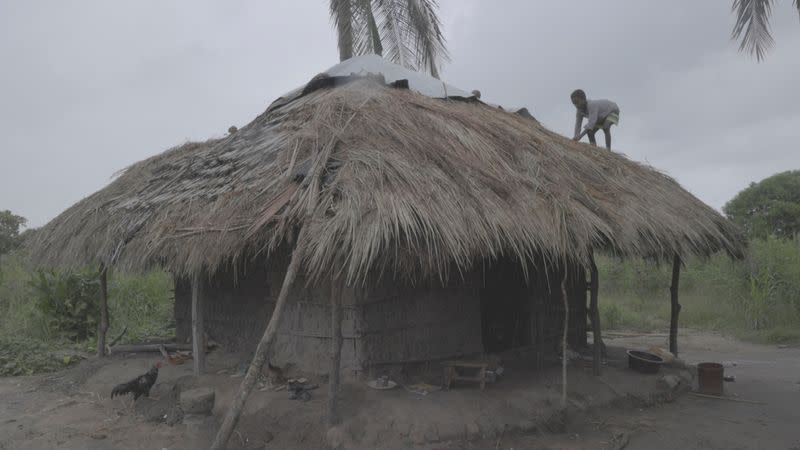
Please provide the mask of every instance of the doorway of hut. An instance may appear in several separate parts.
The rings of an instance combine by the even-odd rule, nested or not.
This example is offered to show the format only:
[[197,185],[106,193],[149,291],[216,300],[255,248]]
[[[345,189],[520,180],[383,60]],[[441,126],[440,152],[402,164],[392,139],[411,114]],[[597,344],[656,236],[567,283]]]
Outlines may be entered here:
[[482,284],[480,292],[482,337],[484,352],[489,353],[497,353],[531,344],[529,302],[530,304],[530,291],[520,263],[502,259],[484,267]]

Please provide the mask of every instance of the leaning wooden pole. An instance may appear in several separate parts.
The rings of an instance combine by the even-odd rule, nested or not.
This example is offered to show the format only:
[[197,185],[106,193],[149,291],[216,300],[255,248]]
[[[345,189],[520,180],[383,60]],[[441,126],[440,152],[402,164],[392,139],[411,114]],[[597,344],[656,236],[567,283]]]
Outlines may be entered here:
[[[256,382],[266,360],[267,353],[273,342],[291,288],[293,284],[302,259],[302,247],[298,246],[294,249],[276,304],[261,340],[259,342],[249,368],[231,405],[224,419],[210,448],[214,450],[223,450],[239,419],[246,401]],[[300,244],[304,242],[307,228],[303,226],[296,241]]]
[[[314,163],[314,173],[309,177],[308,197],[305,204],[306,208],[303,223],[299,232],[289,265],[275,306],[265,331],[258,345],[254,356],[247,373],[231,406],[223,421],[211,446],[211,450],[222,450],[230,437],[239,419],[246,401],[255,384],[266,359],[267,353],[274,339],[289,292],[293,284],[298,270],[303,259],[303,244],[306,240],[307,231],[313,218],[320,192],[322,173],[326,168],[338,138],[338,134],[334,134],[328,143],[323,147]],[[359,110],[356,110],[338,131],[340,133],[344,132]],[[366,104],[370,97],[361,104]]]
[[331,427],[339,423],[339,416],[337,408],[337,394],[340,382],[341,353],[343,340],[341,327],[342,321],[342,295],[343,287],[340,280],[333,279],[331,289],[331,364],[329,376],[328,409],[328,425]]
[[566,408],[567,386],[567,343],[569,319],[569,303],[566,289],[567,269],[565,265],[564,270],[564,275],[561,284],[561,290],[564,309],[564,319],[562,341],[562,389],[561,404],[562,408]]
[[205,352],[206,348],[204,334],[205,327],[204,324],[204,301],[203,282],[201,274],[197,273],[192,276],[191,282],[192,306],[192,335],[193,369],[194,376],[198,377],[204,373],[205,369]]
[[670,331],[669,342],[670,352],[677,357],[678,353],[677,339],[678,329],[678,319],[681,308],[678,297],[679,281],[681,261],[680,257],[676,254],[674,257],[672,273],[672,280],[670,288],[671,298],[671,310]]
[[601,375],[601,363],[603,343],[601,335],[600,318],[598,303],[599,280],[598,275],[598,270],[592,253],[590,256],[590,310],[592,326],[593,340],[593,375]]
[[107,277],[107,269],[105,265],[101,265],[99,273],[100,291],[100,321],[98,325],[97,354],[98,357],[104,357],[106,354],[106,337],[109,326],[108,298]]

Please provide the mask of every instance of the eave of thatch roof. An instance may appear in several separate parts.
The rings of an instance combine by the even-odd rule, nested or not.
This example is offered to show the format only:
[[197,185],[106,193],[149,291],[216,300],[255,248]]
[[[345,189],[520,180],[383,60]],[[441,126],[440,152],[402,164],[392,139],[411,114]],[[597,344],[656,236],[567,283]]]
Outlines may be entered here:
[[[67,267],[101,262],[132,271],[158,265],[180,274],[217,270],[220,266],[248,260],[295,238],[297,226],[306,220],[310,238],[296,244],[304,250],[306,271],[316,277],[335,269],[353,280],[362,279],[372,270],[388,270],[412,276],[446,277],[449,268],[466,269],[476,261],[505,254],[532,262],[537,256],[585,261],[592,247],[623,254],[656,257],[725,251],[737,257],[745,245],[736,227],[661,172],[616,153],[577,143],[546,129],[535,121],[473,100],[462,101],[431,98],[410,90],[393,88],[374,77],[345,77],[278,103],[237,132],[225,138],[186,144],[131,166],[105,188],[72,206],[37,233],[33,249],[35,260],[41,265]],[[325,180],[310,222],[304,213],[316,185],[302,176],[325,164]],[[318,157],[330,145],[330,160]]]

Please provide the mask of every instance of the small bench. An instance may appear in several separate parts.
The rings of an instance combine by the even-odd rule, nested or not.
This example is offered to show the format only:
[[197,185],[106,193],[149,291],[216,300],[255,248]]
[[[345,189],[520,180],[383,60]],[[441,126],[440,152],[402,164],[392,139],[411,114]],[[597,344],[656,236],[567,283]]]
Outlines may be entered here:
[[[484,390],[487,379],[486,374],[489,364],[488,362],[482,361],[454,360],[442,361],[444,368],[444,388],[450,389],[454,381],[463,381],[476,382],[480,383],[481,390]],[[465,376],[458,369],[467,369],[477,374],[469,376]]]

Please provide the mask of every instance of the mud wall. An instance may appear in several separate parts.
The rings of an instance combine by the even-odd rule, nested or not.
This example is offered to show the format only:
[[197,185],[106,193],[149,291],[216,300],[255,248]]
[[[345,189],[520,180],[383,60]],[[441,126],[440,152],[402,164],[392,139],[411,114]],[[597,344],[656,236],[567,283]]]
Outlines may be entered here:
[[[265,329],[276,302],[288,263],[288,258],[277,256],[268,264],[220,272],[204,283],[204,318],[206,332],[210,338],[222,345],[223,349],[246,358],[253,353]],[[270,362],[280,367],[290,366],[301,371],[315,373],[327,373],[329,369],[330,329],[330,316],[327,291],[323,288],[305,287],[306,281],[301,275],[295,279],[295,288],[290,293],[270,356]],[[343,334],[342,367],[347,371],[358,371],[360,367],[354,341],[354,328],[353,291],[346,291],[343,308]],[[175,298],[176,334],[180,341],[191,341],[191,293],[189,283],[184,280],[177,280]]]
[[394,363],[413,362],[459,356],[482,351],[480,301],[477,287],[463,282],[453,282],[443,286],[437,282],[411,288],[388,280],[368,291],[360,307],[360,321],[357,328],[361,339],[362,365],[366,367]]
[[[345,376],[357,376],[370,368],[387,364],[425,361],[483,352],[481,298],[486,295],[483,271],[479,269],[443,286],[438,281],[411,287],[387,278],[366,288],[346,289],[343,294],[343,334],[342,365]],[[253,352],[271,314],[284,276],[287,257],[277,257],[272,263],[219,273],[206,281],[204,309],[206,330],[209,336],[230,351],[246,357]],[[330,317],[328,289],[323,287],[304,287],[307,281],[299,276],[288,301],[272,352],[271,362],[282,367],[290,364],[297,370],[313,373],[327,373],[329,369],[330,333]],[[553,352],[560,341],[563,312],[560,285],[562,271],[544,273],[530,270],[526,290],[529,300],[523,313],[528,315],[527,326],[531,329],[528,344],[539,344],[549,353]],[[569,277],[568,294],[570,301],[570,344],[574,347],[586,344],[586,286],[583,271],[577,270]],[[191,334],[191,293],[187,281],[176,282],[176,332],[180,340],[189,341]]]

